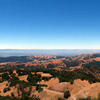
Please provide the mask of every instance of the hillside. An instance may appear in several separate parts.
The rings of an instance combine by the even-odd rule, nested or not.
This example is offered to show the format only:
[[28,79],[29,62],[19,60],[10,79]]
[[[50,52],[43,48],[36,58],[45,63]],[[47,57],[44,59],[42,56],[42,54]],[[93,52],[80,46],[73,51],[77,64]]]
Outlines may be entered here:
[[17,56],[9,57],[1,57],[0,60],[0,94],[1,98],[0,100],[6,100],[6,98],[9,98],[9,100],[68,100],[75,100],[83,98],[89,99],[98,98],[98,96],[100,92],[100,54],[98,53],[94,54],[90,54],[74,56],[70,56],[66,57],[62,56],[23,56],[15,57]]

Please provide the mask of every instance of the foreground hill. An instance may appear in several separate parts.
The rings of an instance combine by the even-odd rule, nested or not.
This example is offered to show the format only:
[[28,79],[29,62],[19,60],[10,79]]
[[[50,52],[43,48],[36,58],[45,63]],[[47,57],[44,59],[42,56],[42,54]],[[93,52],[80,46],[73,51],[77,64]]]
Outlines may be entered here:
[[99,98],[98,96],[100,92],[100,54],[98,53],[95,54],[91,54],[75,56],[63,57],[65,56],[32,56],[6,57],[1,57],[0,60],[0,100],[68,100],[77,100],[82,98],[86,98],[88,100],[96,98],[100,99]]
[[[87,98],[90,96],[93,100],[93,98],[97,98],[99,93],[100,93],[100,80],[89,74],[84,73],[86,72],[76,71],[78,72],[73,71],[69,72],[65,71],[58,71],[49,69],[41,70],[37,69],[39,70],[34,71],[26,70],[10,70],[0,73],[1,74],[0,79],[0,95],[4,97],[8,96],[15,100],[16,97],[16,99],[27,100],[68,100],[76,100],[82,98]],[[93,91],[95,92],[92,92]]]

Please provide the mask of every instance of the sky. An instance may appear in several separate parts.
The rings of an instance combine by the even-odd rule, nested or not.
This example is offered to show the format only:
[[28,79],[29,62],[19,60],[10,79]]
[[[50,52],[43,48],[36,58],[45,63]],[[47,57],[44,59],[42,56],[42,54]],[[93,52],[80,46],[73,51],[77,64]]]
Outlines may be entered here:
[[100,0],[0,0],[0,49],[100,49]]

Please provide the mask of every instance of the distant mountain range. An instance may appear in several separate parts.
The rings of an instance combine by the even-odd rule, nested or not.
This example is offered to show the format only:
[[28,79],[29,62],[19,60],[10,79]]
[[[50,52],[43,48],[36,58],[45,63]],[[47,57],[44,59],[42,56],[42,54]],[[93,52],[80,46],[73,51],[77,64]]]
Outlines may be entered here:
[[100,52],[100,49],[0,49],[0,56],[4,56],[2,57],[9,56],[30,56],[39,55],[42,56],[40,55],[47,56],[73,56],[83,54],[88,54],[93,53]]

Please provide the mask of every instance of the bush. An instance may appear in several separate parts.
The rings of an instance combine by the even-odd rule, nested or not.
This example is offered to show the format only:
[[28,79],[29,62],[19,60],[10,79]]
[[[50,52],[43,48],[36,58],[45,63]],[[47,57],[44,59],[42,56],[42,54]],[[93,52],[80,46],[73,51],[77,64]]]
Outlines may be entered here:
[[8,91],[10,91],[10,88],[4,88],[3,92],[6,93]]
[[91,100],[91,97],[86,97],[88,98],[81,98],[78,100]]
[[43,88],[41,88],[41,85],[37,85],[36,88],[37,91],[39,92],[43,91]]
[[0,100],[19,100],[21,99],[13,98],[12,98],[8,96],[0,96]]
[[4,73],[3,75],[2,73],[2,79],[3,81],[11,79],[10,78],[8,73]]
[[17,77],[14,75],[12,75],[12,78],[10,80],[10,86],[15,86],[18,82],[19,81],[18,77]]
[[35,97],[36,98],[26,97],[28,96],[21,98],[12,98],[8,96],[0,96],[0,100],[41,100],[39,98]]
[[69,98],[71,96],[69,91],[66,91],[64,94],[64,98]]
[[41,80],[41,75],[37,74],[31,75],[33,74],[29,74],[27,79],[31,85],[36,85],[38,81],[39,83]]
[[42,80],[47,81],[48,81],[52,78],[50,77],[42,77]]
[[58,100],[65,100],[62,98],[58,98]]
[[47,68],[54,68],[55,67],[54,64],[49,64],[48,63]]

